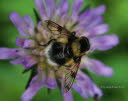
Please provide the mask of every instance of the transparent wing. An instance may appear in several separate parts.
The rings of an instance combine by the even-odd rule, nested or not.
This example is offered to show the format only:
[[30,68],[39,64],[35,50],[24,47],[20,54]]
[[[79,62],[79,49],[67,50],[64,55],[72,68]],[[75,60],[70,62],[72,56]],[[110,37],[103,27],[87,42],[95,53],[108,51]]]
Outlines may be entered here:
[[63,35],[67,35],[71,33],[67,30],[67,29],[63,27],[58,24],[57,24],[54,22],[50,20],[46,20],[45,19],[44,24],[46,28],[46,30],[47,30],[51,33],[55,35],[59,35],[59,36]]
[[76,76],[79,66],[80,63],[74,63],[70,69],[71,70],[66,70],[69,71],[65,74],[64,83],[64,88],[63,86],[64,90],[64,93],[67,93],[69,91],[73,84],[74,80],[76,77]]

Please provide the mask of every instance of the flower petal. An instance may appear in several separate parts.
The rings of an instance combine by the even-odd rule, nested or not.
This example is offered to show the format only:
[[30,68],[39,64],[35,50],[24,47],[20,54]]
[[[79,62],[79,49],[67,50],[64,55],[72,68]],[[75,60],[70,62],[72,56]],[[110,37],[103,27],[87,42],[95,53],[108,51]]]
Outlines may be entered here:
[[46,84],[48,88],[53,89],[57,88],[57,84],[54,72],[53,71],[49,71],[48,76],[46,80]]
[[[59,0],[58,8],[57,8],[57,11],[59,11],[60,16],[61,16],[66,13],[67,14],[68,13],[68,9],[69,9],[70,3],[67,0]],[[62,14],[62,15],[61,14]],[[68,16],[68,15],[67,15]]]
[[55,9],[56,7],[56,5],[55,0],[45,0],[46,4],[46,6],[52,9]]
[[95,27],[103,22],[103,17],[102,16],[99,16],[92,18],[89,23],[91,23],[87,25],[86,28],[87,31],[93,29],[91,28]]
[[65,94],[63,94],[64,101],[74,101],[73,98],[71,91],[69,91]]
[[76,76],[77,82],[78,83],[74,84],[73,85],[74,90],[75,90],[82,96],[86,99],[89,97],[87,96],[95,97],[96,94],[99,99],[102,95],[102,94],[101,90],[92,82],[92,80],[88,77],[89,76],[80,71],[78,71],[77,78]]
[[106,50],[107,50],[112,48],[118,44],[119,42],[118,37],[115,35],[105,35],[103,36],[95,37],[91,39],[90,38],[91,45],[91,49],[89,50],[93,50],[92,51],[97,49],[98,50],[103,50],[101,51]]
[[0,59],[7,59],[16,58],[17,56],[17,49],[4,48],[0,48]]
[[97,100],[98,99],[102,99],[100,98],[104,95],[103,94],[100,88],[98,88],[94,83],[93,85],[93,91],[91,91],[89,92],[90,96]]
[[36,47],[36,42],[33,40],[25,40],[24,45],[23,47],[26,48],[32,48]]
[[86,59],[86,62],[85,60],[86,64],[85,62],[86,65],[88,69],[94,73],[99,76],[104,76],[109,77],[113,75],[113,69],[107,66],[101,62],[97,60],[93,59]]
[[48,18],[52,17],[55,12],[54,12],[56,8],[55,0],[45,0],[46,4],[46,10]]
[[56,16],[59,17],[60,23],[62,25],[63,25],[67,22],[64,21],[67,21],[68,16],[68,12],[70,4],[67,0],[60,0],[59,5],[58,3],[58,7],[56,11]]
[[61,17],[66,14],[68,17],[68,10],[70,5],[68,1],[66,0],[62,3],[63,4],[58,5],[57,11],[59,12],[59,16],[61,16]]
[[94,14],[98,15],[102,15],[105,11],[106,9],[105,5],[102,5],[98,7],[93,9],[92,12],[93,10]]
[[32,48],[36,47],[37,43],[33,40],[29,39],[30,40],[18,37],[16,40],[16,45],[20,47],[27,48]]
[[78,16],[80,10],[84,1],[85,0],[75,0],[73,3],[72,11],[72,15],[76,16],[77,15]]
[[24,43],[26,39],[18,37],[16,40],[16,45],[20,47],[23,47],[24,45]]
[[20,57],[14,60],[10,61],[11,64],[16,65],[22,64],[23,58],[24,57]]
[[44,86],[45,76],[43,73],[39,73],[38,75],[34,77],[30,83],[29,87],[27,89],[24,93],[21,98],[21,101],[32,101],[30,100],[34,97],[38,90],[39,90]]
[[92,82],[90,78],[86,75],[85,75],[81,72],[79,70],[76,77],[77,83],[73,84],[73,89],[78,92],[82,97],[83,95],[83,98],[87,99],[89,96],[88,92],[91,90],[92,90],[93,86],[92,88]]
[[26,69],[28,69],[34,65],[38,62],[38,59],[34,56],[26,56],[23,61],[22,64]]
[[35,34],[34,29],[34,23],[30,17],[29,15],[25,15],[24,17],[24,21],[25,21],[28,28],[28,31],[31,36],[33,36]]
[[[103,22],[103,17],[102,16],[96,16],[96,15],[93,15],[93,13],[90,12],[90,14],[86,16],[84,20],[82,20],[82,22],[80,22],[77,26],[78,26],[77,30],[82,30],[83,32],[87,32],[88,30],[90,30]],[[85,33],[86,34],[86,33]],[[86,36],[87,36],[87,35]]]
[[29,36],[28,33],[27,25],[26,24],[22,18],[20,17],[18,13],[14,12],[13,12],[10,14],[10,18],[12,22],[17,28],[20,34],[24,36]]
[[20,56],[24,56],[25,55],[30,53],[26,50],[24,49],[18,49],[4,48],[0,48],[0,59],[12,59]]
[[[86,92],[86,88],[85,90],[84,87],[80,86],[76,84],[75,84],[72,86],[74,90],[78,92],[83,98],[87,99],[88,98],[88,94]],[[83,88],[84,89],[84,90],[83,92]]]
[[103,23],[103,19],[101,15],[105,12],[105,6],[103,5],[101,6],[100,6],[97,8],[95,8],[91,10],[89,9],[84,12],[84,13],[80,15],[78,21],[79,19],[79,24],[78,25],[80,28],[79,27],[79,31],[80,29],[81,27],[82,29],[80,30],[88,30],[89,29],[95,26],[96,25],[101,23],[102,21]]
[[100,24],[102,25],[98,25],[94,27],[87,32],[89,34],[86,36],[91,37],[102,34],[108,31],[108,25],[106,24]]
[[71,20],[71,25],[75,23],[78,19],[79,13],[81,8],[84,1],[85,0],[75,0],[73,3],[72,10],[72,14],[70,18],[71,18],[70,22]]
[[45,12],[45,7],[43,1],[44,0],[34,0],[39,12],[42,19],[46,19],[47,17],[46,10]]
[[[88,19],[92,15],[92,11],[90,9],[88,9],[79,16],[79,19],[78,19],[80,23],[83,23],[83,20],[85,20]],[[81,22],[82,21],[82,22]]]

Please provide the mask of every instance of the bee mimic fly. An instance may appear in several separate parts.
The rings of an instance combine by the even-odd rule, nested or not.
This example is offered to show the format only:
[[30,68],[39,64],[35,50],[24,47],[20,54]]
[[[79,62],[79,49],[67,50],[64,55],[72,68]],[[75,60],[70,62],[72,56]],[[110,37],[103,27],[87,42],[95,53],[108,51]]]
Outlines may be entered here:
[[61,26],[50,20],[45,20],[43,24],[48,32],[50,32],[52,36],[57,36],[57,38],[54,38],[49,41],[46,45],[45,52],[45,54],[47,58],[48,63],[53,66],[65,67],[66,71],[67,71],[64,76],[64,91],[65,93],[69,91],[73,83],[77,73],[81,59],[82,56],[85,55],[86,51],[88,51],[90,48],[90,44],[88,38],[83,36],[84,37],[78,37],[76,36],[76,32],[71,32],[66,29],[66,28]]

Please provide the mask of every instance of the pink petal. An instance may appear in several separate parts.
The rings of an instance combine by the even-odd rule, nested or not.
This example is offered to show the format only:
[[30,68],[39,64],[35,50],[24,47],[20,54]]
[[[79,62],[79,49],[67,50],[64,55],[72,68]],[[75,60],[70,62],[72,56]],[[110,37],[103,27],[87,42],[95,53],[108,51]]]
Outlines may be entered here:
[[46,19],[47,17],[46,10],[45,12],[45,7],[43,1],[44,0],[34,0],[39,12],[42,19]]
[[45,76],[43,73],[39,73],[38,75],[34,77],[30,83],[29,87],[27,89],[23,94],[21,98],[21,101],[31,101],[31,100],[35,95],[37,92],[39,90],[44,86]]
[[119,42],[119,40],[117,36],[115,35],[105,35],[103,36],[95,37],[90,40],[91,44],[91,50],[97,50],[95,49],[99,50],[103,50],[101,51],[106,50],[107,50],[112,48],[118,44]]
[[74,101],[73,98],[71,91],[69,91],[65,94],[63,94],[64,101]]
[[28,28],[28,33],[32,36],[35,34],[34,29],[34,23],[30,17],[29,15],[25,15],[24,18],[23,18],[26,23],[26,24]]
[[102,25],[98,25],[94,27],[87,32],[89,34],[86,36],[90,37],[94,37],[94,36],[103,34],[108,31],[108,25],[106,24],[100,24]]
[[14,12],[13,11],[10,15],[10,18],[12,22],[17,28],[20,34],[24,36],[29,36],[28,33],[28,28],[24,20],[20,17],[18,13]]
[[24,57],[24,58],[22,62],[22,65],[27,69],[28,69],[34,65],[38,62],[38,59],[34,56],[28,56]]
[[28,51],[24,49],[20,49],[6,48],[0,48],[0,59],[11,59],[15,58],[29,54],[29,51]]
[[53,89],[57,88],[57,84],[54,72],[53,71],[49,71],[48,76],[46,80],[46,84],[48,88]]
[[16,40],[16,45],[20,47],[27,48],[32,48],[36,47],[37,44],[34,40],[30,39],[26,39],[18,37]]
[[86,63],[87,68],[97,75],[100,76],[104,76],[109,77],[113,75],[113,69],[107,66],[101,62],[97,60],[93,59],[88,59],[87,58]]
[[75,90],[82,96],[86,99],[90,96],[93,97],[95,97],[96,94],[98,98],[101,98],[102,94],[102,92],[92,81],[89,77],[89,76],[80,71],[78,71],[77,78],[76,76],[77,82],[78,83],[74,84],[73,85],[74,90]]

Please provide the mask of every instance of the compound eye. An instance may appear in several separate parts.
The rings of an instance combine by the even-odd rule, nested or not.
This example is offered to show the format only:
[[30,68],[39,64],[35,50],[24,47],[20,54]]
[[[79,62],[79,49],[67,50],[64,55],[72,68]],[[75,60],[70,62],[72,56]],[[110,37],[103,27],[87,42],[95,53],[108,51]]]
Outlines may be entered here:
[[81,37],[80,42],[79,40],[81,52],[84,52],[89,50],[90,49],[90,45],[89,41],[87,37]]

